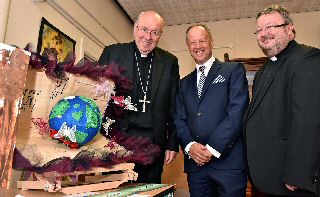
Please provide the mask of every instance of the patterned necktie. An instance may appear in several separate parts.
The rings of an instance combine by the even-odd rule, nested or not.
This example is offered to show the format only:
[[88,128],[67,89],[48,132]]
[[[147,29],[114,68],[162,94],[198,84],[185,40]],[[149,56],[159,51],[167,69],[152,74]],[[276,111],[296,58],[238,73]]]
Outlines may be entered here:
[[200,99],[202,90],[206,77],[204,71],[205,70],[205,66],[200,66],[199,69],[201,73],[200,78],[198,84],[198,96]]

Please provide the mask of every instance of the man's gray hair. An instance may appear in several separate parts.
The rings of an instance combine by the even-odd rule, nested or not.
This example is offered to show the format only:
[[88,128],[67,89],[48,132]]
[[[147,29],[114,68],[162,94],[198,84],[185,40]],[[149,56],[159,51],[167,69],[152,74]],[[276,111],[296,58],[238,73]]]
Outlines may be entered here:
[[[293,25],[293,21],[288,10],[284,7],[280,6],[281,5],[272,4],[272,5],[260,11],[259,12],[256,17],[257,20],[260,16],[267,14],[271,14],[275,12],[277,12],[281,15],[284,20],[285,23]],[[292,31],[294,34],[295,35],[296,33],[294,29]]]
[[262,15],[269,14],[273,14],[271,13],[277,12],[281,15],[285,22],[285,23],[289,24],[293,24],[293,21],[288,10],[284,7],[280,6],[281,5],[272,4],[272,5],[262,10],[257,14],[256,19],[257,19]]
[[164,24],[164,20],[161,15],[157,12],[153,11],[143,11],[145,12],[141,12],[138,16],[138,17],[135,22],[134,24],[136,24],[134,25],[138,24],[139,21],[142,15],[143,15],[147,12],[153,12],[154,14],[160,16],[158,17],[162,20],[163,26]]

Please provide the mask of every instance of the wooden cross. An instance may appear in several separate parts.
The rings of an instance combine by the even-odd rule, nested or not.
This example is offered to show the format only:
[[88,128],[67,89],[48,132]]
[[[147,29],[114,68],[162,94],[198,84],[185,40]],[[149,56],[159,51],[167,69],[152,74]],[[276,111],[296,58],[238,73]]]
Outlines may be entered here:
[[150,103],[150,101],[147,101],[147,98],[146,93],[143,98],[143,100],[139,100],[140,103],[143,103],[143,107],[142,112],[145,112],[146,103]]

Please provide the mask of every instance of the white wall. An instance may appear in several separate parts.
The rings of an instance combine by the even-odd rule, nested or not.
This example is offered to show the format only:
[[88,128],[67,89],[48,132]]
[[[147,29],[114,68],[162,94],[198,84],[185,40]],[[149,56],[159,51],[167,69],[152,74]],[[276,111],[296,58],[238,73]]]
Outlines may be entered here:
[[[257,44],[255,35],[253,33],[255,29],[255,18],[244,18],[246,19],[227,20],[204,23],[211,29],[214,40],[214,44],[217,49],[213,49],[214,56],[218,58],[220,61],[224,61],[223,54],[228,52],[230,59],[235,58],[243,58],[260,57],[264,56]],[[175,26],[169,26],[165,27],[162,39],[159,45],[160,46],[175,54],[179,59],[181,77],[182,77],[191,72],[194,68],[194,62],[187,49],[185,42],[185,31],[189,25],[177,25]],[[320,48],[320,11],[316,12],[312,12],[292,14],[295,28],[297,32],[296,41],[308,45]],[[230,47],[232,48],[225,48]]]
[[[119,42],[127,42],[133,40],[132,31],[132,25],[126,17],[122,13],[112,0],[47,0],[46,2],[29,0],[11,0],[8,20],[7,31],[4,42],[8,44],[14,44],[23,47],[29,42],[32,42],[36,47],[37,45],[38,37],[41,18],[44,17],[53,25],[76,41],[76,55],[78,61],[83,55],[85,51],[95,58],[98,59],[103,49],[104,45],[107,45]],[[62,12],[64,16],[61,15]]]

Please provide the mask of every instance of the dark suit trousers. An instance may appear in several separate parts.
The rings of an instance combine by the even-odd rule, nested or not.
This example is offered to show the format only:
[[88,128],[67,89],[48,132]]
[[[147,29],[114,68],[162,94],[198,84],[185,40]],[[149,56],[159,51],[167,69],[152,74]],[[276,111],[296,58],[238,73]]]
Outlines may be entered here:
[[238,170],[220,169],[215,169],[209,166],[204,166],[200,171],[193,173],[188,173],[188,180],[190,196],[193,197],[246,197],[247,175],[247,169]]
[[135,164],[135,166],[134,171],[138,173],[138,178],[136,182],[141,183],[156,183],[160,184],[161,182],[161,177],[163,169],[164,159],[164,154],[163,154],[159,157],[155,158],[155,160],[152,164],[148,165]]

